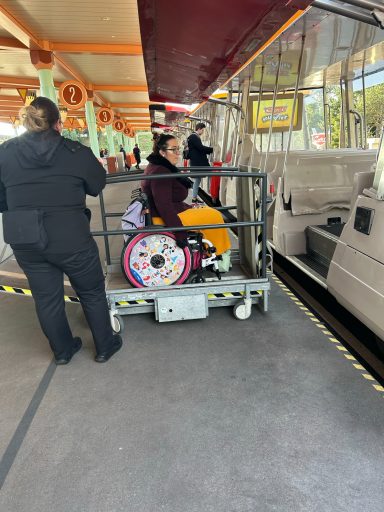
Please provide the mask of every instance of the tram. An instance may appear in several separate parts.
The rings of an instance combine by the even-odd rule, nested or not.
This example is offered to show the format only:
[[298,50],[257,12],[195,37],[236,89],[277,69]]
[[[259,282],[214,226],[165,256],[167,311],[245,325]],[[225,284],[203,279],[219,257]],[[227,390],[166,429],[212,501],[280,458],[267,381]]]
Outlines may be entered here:
[[[382,3],[352,0],[348,2],[314,2],[309,10],[262,51],[221,89],[219,97],[211,96],[194,110],[190,119],[206,120],[211,130],[207,142],[215,148],[214,157],[225,165],[243,165],[268,173],[269,192],[268,219],[268,237],[270,249],[288,260],[323,287],[380,338],[384,339],[384,250],[383,228],[384,224],[384,148],[382,132],[384,112],[373,103],[380,105],[381,86],[384,82],[384,35],[382,23],[384,10]],[[224,206],[234,205],[239,192],[245,193],[237,179],[221,178],[219,201]],[[211,192],[206,181],[205,193]]]

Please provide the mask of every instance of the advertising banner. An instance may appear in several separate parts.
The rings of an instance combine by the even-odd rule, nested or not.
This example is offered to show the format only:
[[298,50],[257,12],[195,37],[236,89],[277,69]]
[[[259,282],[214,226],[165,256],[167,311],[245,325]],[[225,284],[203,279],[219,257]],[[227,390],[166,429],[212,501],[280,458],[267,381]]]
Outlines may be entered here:
[[[273,95],[262,95],[260,98],[260,104],[257,122],[257,133],[266,133],[269,131],[271,120],[273,117],[272,132],[279,132],[288,131],[290,127],[293,116],[293,130],[300,130],[302,125],[302,118],[303,96],[299,93],[296,101],[295,110],[293,113],[294,101],[294,95],[290,93],[277,95],[273,111]],[[248,133],[253,133],[256,125],[256,121],[259,99],[259,95],[255,96],[250,96]]]

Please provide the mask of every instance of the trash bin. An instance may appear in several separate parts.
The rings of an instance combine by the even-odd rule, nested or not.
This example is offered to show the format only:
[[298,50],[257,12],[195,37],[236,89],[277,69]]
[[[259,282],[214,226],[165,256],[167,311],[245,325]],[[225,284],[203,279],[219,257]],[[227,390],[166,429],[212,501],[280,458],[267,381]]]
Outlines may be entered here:
[[116,171],[116,157],[114,156],[110,156],[106,158],[107,162],[107,170],[109,174],[111,173],[115,173]]

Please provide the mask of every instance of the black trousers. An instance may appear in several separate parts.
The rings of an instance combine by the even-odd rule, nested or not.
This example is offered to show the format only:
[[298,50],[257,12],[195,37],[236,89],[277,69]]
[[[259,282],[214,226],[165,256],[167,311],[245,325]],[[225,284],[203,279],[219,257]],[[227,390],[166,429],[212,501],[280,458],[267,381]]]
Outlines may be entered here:
[[65,311],[63,273],[67,275],[73,288],[79,297],[84,313],[92,333],[97,353],[105,352],[111,348],[113,337],[105,291],[104,277],[96,244],[93,240],[92,246],[87,250],[70,254],[48,254],[44,252],[14,251],[17,262],[23,270],[27,277],[35,303],[37,313],[42,330],[48,339],[52,350],[56,358],[67,357],[71,352],[73,345],[73,337]]

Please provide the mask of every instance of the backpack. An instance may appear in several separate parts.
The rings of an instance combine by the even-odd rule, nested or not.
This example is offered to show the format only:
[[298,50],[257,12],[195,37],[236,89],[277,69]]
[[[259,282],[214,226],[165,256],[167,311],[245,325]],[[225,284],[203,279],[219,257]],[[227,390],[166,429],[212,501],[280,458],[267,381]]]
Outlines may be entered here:
[[[140,229],[144,227],[150,223],[149,213],[148,206],[148,199],[146,195],[139,188],[139,192],[134,190],[134,198],[129,205],[126,210],[121,219],[122,230],[135,229]],[[133,234],[123,234],[125,242],[130,239]]]

